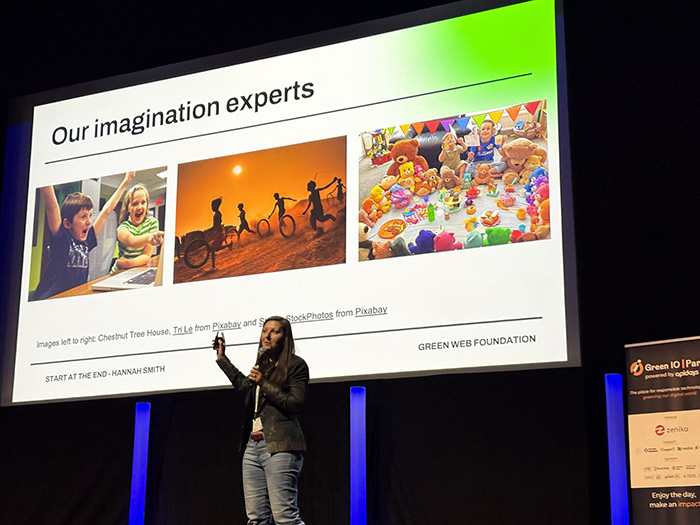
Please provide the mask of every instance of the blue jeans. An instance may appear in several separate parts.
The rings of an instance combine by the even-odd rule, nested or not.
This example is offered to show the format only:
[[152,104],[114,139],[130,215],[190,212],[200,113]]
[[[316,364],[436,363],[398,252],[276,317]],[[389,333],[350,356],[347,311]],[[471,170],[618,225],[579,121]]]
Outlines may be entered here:
[[249,440],[245,449],[242,462],[242,473],[246,512],[248,519],[248,525],[271,525],[274,517],[274,525],[304,525],[297,506],[297,484],[303,461],[303,457],[300,452],[278,452],[272,455],[267,452],[264,440],[257,441]]

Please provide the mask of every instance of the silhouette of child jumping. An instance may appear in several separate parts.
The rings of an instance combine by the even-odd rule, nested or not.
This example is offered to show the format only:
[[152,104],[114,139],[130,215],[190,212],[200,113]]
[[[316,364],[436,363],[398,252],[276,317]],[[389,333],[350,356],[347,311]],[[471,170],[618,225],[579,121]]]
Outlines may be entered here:
[[314,231],[322,233],[324,231],[319,229],[316,223],[319,222],[324,222],[330,219],[330,220],[335,221],[335,217],[331,214],[324,214],[323,206],[321,201],[320,192],[328,188],[339,180],[335,176],[332,181],[324,187],[316,188],[316,183],[312,180],[307,183],[307,191],[309,191],[309,201],[306,208],[301,214],[305,214],[311,206],[311,212],[309,218],[311,227]]
[[275,209],[278,209],[278,217],[281,223],[282,218],[286,212],[285,207],[284,200],[290,200],[296,202],[297,200],[293,198],[285,197],[279,197],[279,193],[275,192],[273,196],[276,201],[275,205],[272,210],[268,217],[268,220],[274,213]]

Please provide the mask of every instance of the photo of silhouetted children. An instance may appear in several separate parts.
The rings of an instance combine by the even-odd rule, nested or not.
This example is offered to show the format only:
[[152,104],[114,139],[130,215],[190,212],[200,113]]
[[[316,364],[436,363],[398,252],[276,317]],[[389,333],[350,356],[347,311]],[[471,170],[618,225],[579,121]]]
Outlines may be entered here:
[[[180,239],[179,256],[174,263],[174,279],[176,283],[344,263],[346,259],[346,219],[344,198],[338,198],[345,188],[341,181],[346,179],[346,137],[333,138],[187,163],[178,166],[178,199],[176,213],[176,235]],[[220,223],[213,226],[209,203],[218,198],[215,214]],[[216,231],[225,237],[226,250],[216,250]]]

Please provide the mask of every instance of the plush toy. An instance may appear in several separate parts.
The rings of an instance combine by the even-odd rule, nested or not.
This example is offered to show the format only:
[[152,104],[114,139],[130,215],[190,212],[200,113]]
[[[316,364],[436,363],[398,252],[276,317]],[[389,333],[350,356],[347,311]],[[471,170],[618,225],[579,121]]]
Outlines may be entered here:
[[440,180],[438,185],[438,189],[443,189],[461,191],[462,179],[456,175],[455,171],[446,166],[442,166],[440,170]]
[[416,182],[415,177],[415,171],[413,162],[409,161],[399,166],[400,171],[399,176],[397,183],[401,186],[410,189],[413,193]]
[[397,256],[405,256],[411,254],[404,238],[399,236],[391,241],[390,248],[392,256],[396,257]]
[[542,167],[542,163],[543,159],[540,155],[530,155],[525,162],[524,168],[520,173],[520,178],[519,182],[524,185],[528,183],[530,177],[533,173],[538,167]]
[[435,235],[432,231],[426,230],[420,230],[419,234],[414,243],[409,243],[408,247],[410,252],[413,254],[429,253],[434,251],[434,241]]
[[471,248],[480,247],[483,245],[484,235],[483,233],[477,230],[473,230],[468,233],[466,238],[463,244],[465,248]]
[[379,185],[383,191],[388,191],[397,183],[399,178],[398,175],[391,175],[387,174],[380,180]]
[[379,185],[375,185],[370,192],[370,197],[374,202],[376,206],[377,210],[377,217],[379,218],[385,213],[391,209],[392,204],[386,197],[386,193],[384,189]]
[[400,172],[399,169],[400,165],[409,162],[413,162],[414,168],[418,165],[425,174],[429,169],[429,165],[424,157],[418,155],[419,141],[416,139],[402,139],[393,144],[390,144],[388,148],[394,162],[389,167],[386,175],[398,177]]
[[434,241],[434,248],[436,252],[449,251],[462,248],[462,244],[455,240],[455,234],[452,232],[443,231],[435,236]]
[[525,232],[518,240],[518,242],[526,242],[548,238],[550,234],[550,225],[541,225],[536,227],[534,231],[530,232]]
[[502,175],[503,179],[506,184],[511,184],[520,180],[520,174],[525,168],[526,161],[533,155],[540,156],[542,162],[546,161],[547,155],[545,150],[530,140],[525,138],[517,138],[517,139],[504,143],[500,149],[501,160],[507,164],[507,168]]
[[490,227],[485,229],[486,237],[483,244],[485,246],[489,246],[506,244],[510,242],[510,238],[511,230],[505,227]]
[[534,232],[538,239],[544,239],[549,238],[550,234],[550,225],[548,224],[542,224],[538,226],[537,226]]
[[487,184],[491,183],[493,178],[491,171],[491,164],[477,164],[476,167],[476,172],[473,179],[472,183],[475,185],[483,184]]
[[370,227],[365,224],[361,223],[358,226],[359,248],[359,261],[370,260],[374,259],[372,241],[369,240]]
[[376,203],[370,198],[368,198],[363,201],[361,209],[359,211],[359,222],[368,225],[370,228],[374,226],[379,217],[376,208]]
[[421,180],[417,180],[413,189],[413,191],[416,196],[423,197],[435,191],[435,189],[426,181]]
[[359,216],[358,218],[360,223],[364,224],[370,227],[370,228],[374,226],[375,222],[376,221],[372,221],[370,217],[364,209],[360,209],[359,212]]
[[373,242],[372,241],[374,257],[377,259],[384,259],[389,258],[393,255],[390,249],[391,240],[385,240],[387,241]]
[[549,199],[549,184],[545,182],[538,185],[533,194],[533,204],[539,205],[545,200]]
[[550,214],[549,199],[545,199],[545,200],[541,202],[538,209],[539,219],[538,224],[543,225],[550,225]]
[[432,189],[431,193],[437,190],[440,182],[440,177],[435,169],[432,169],[427,172],[425,180],[431,187]]
[[533,172],[530,177],[531,182],[532,181],[545,179],[543,180],[548,181],[548,173],[546,169],[542,167],[537,167]]

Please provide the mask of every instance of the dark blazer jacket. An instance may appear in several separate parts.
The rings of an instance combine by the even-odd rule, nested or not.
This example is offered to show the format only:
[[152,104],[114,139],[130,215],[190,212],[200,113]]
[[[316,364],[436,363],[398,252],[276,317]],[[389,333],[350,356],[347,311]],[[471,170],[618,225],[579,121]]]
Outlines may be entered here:
[[[287,381],[280,387],[270,382],[264,382],[260,389],[259,404],[259,412],[263,426],[263,432],[267,449],[270,454],[283,451],[305,451],[306,447],[299,419],[301,410],[305,401],[309,375],[308,367],[304,360],[296,355],[292,355],[289,368]],[[240,451],[244,450],[250,435],[254,415],[256,383],[252,382],[231,363],[228,357],[224,356],[216,362],[227,376],[235,389],[245,393],[245,415]]]

